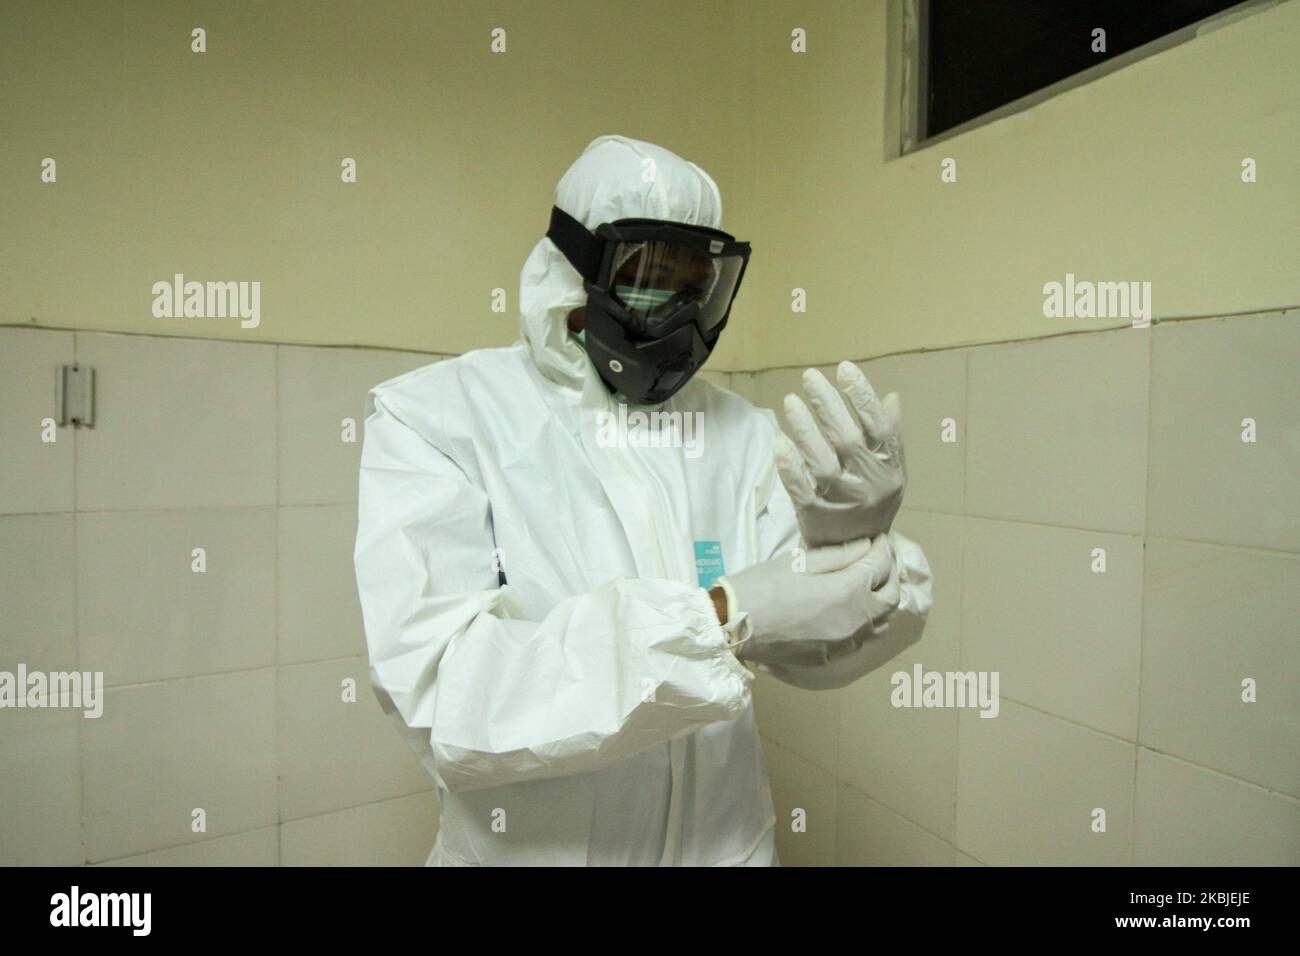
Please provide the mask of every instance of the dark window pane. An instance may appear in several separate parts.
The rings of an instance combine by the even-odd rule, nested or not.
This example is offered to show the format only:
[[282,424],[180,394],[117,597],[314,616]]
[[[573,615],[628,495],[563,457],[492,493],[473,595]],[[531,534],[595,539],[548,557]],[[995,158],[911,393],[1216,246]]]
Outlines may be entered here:
[[[926,137],[933,136],[1101,62],[1239,4],[1242,0],[930,0],[928,15]],[[1106,30],[1106,53],[1093,53],[1093,29]]]

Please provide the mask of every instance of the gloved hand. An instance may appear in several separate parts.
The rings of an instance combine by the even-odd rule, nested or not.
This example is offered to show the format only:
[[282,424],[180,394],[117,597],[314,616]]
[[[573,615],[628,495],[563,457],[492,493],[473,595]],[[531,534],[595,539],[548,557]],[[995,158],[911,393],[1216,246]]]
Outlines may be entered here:
[[732,613],[747,612],[752,635],[736,650],[740,660],[762,655],[762,647],[774,643],[831,644],[884,632],[888,627],[887,618],[898,606],[900,598],[899,572],[887,534],[870,541],[866,539],[807,551],[805,570],[796,570],[792,555],[782,554],[717,581],[727,594]]
[[817,418],[796,395],[786,395],[784,410],[794,443],[783,434],[775,440],[774,453],[779,474],[793,503],[802,536],[809,548],[876,536],[888,531],[901,505],[906,482],[901,423],[901,403],[896,392],[886,395],[881,402],[860,368],[847,360],[837,367],[837,382],[849,400],[849,406],[819,370],[807,369],[802,382]]

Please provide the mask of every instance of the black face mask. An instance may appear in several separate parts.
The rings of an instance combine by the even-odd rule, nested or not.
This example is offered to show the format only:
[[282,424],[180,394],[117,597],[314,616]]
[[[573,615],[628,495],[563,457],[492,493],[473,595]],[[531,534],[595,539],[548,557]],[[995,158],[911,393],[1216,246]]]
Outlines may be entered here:
[[659,404],[671,397],[699,370],[713,350],[724,327],[750,255],[750,246],[717,229],[661,220],[626,219],[600,225],[593,233],[558,207],[553,207],[548,235],[582,277],[588,295],[585,339],[588,353],[604,383],[636,404]]

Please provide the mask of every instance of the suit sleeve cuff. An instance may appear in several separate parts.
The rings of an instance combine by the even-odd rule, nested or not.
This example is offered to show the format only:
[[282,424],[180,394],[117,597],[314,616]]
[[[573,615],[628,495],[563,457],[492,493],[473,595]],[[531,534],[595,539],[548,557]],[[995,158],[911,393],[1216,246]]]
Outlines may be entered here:
[[727,608],[728,622],[722,627],[727,636],[727,646],[734,651],[741,645],[745,644],[752,636],[752,623],[747,612],[740,608],[734,590],[725,576],[716,580],[715,584],[723,590],[727,600]]

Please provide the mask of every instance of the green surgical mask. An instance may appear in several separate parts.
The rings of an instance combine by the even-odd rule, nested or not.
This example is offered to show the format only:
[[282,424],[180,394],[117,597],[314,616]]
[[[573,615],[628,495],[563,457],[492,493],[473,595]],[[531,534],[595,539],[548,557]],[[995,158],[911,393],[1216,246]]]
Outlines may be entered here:
[[614,285],[614,292],[629,310],[647,315],[671,299],[675,293],[670,290],[648,289],[640,289],[634,286]]

